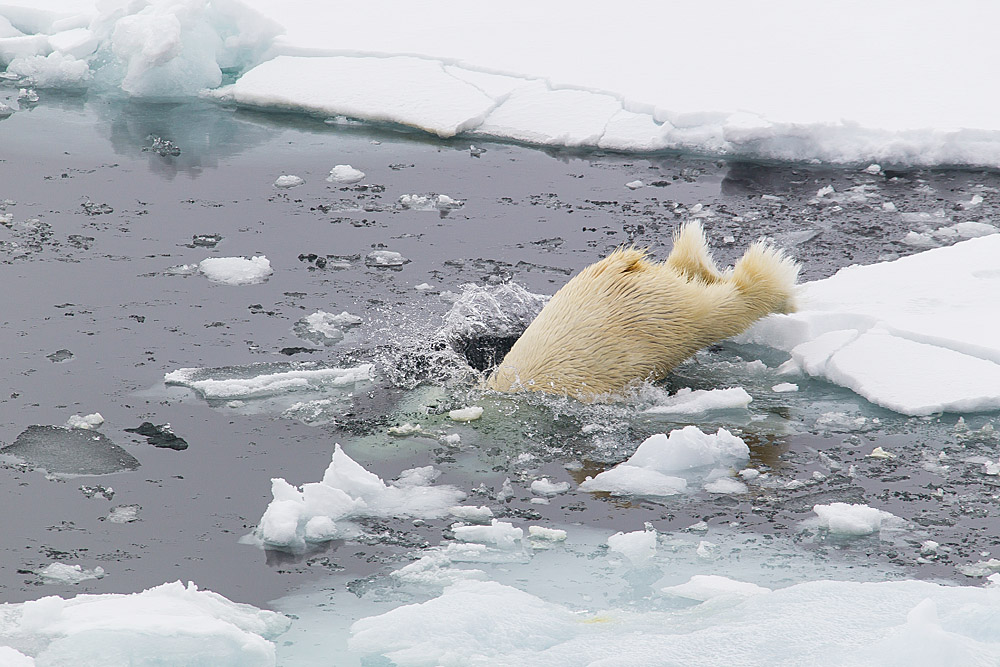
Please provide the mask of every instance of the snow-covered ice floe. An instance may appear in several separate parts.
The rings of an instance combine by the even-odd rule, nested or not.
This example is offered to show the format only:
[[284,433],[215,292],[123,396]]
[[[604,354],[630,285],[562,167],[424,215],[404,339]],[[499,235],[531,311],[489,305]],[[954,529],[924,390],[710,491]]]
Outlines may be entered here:
[[213,592],[200,590],[192,583],[172,582],[133,594],[84,594],[68,599],[52,596],[22,603],[0,605],[0,663],[6,667],[55,665],[122,667],[133,665],[204,665],[240,667],[272,667],[276,664],[275,647],[272,640],[289,628],[290,619],[280,614],[233,602]]
[[722,577],[695,576],[685,584],[664,588],[662,597],[686,600],[690,605],[664,611],[639,612],[597,608],[581,612],[496,581],[460,580],[448,585],[439,597],[359,620],[352,625],[349,649],[363,654],[384,656],[400,667],[423,665],[545,665],[549,667],[621,664],[687,666],[806,664],[820,667],[850,665],[905,665],[909,667],[935,667],[946,664],[987,666],[1000,662],[1000,642],[994,621],[1000,610],[1000,575],[993,575],[985,588],[947,586],[921,581],[877,582],[819,581],[802,583],[775,590]]
[[388,484],[349,457],[338,444],[321,481],[296,487],[281,478],[272,479],[272,499],[250,539],[268,547],[300,551],[305,545],[358,535],[360,531],[350,520],[365,517],[399,517],[434,518],[444,516],[466,496],[461,490],[447,485],[431,486],[437,473],[429,466],[404,471],[396,481]]
[[759,322],[738,340],[768,345],[790,352],[793,358],[781,371],[806,373],[848,388],[875,404],[906,415],[927,415],[940,412],[1000,411],[1000,263],[1000,235],[993,234],[883,263],[843,268],[832,277],[802,285],[797,314],[773,315]]
[[220,257],[203,259],[198,265],[198,270],[211,281],[233,286],[262,283],[273,273],[269,260],[264,256],[256,256],[251,258],[237,257]]
[[[1000,23],[1000,6],[959,0],[945,10],[934,5],[905,6],[906,29],[891,40],[870,27],[898,25],[901,5],[890,3],[834,13],[819,5],[782,0],[762,8],[731,0],[678,5],[648,2],[614,13],[599,5],[559,0],[543,3],[513,0],[501,11],[456,0],[436,0],[432,9],[399,0],[380,0],[343,9],[300,0],[278,3],[269,0],[100,3],[95,0],[17,0],[0,7],[0,63],[23,81],[43,88],[120,89],[133,96],[164,97],[205,94],[244,105],[407,125],[444,137],[467,133],[532,143],[633,151],[680,149],[719,154],[844,163],[1000,165],[1000,93],[989,83],[1000,52],[990,28]],[[706,25],[711,27],[711,48],[706,48]],[[670,25],[670,40],[663,40],[663,25]],[[223,71],[236,79],[223,87]],[[801,94],[810,81],[816,90]]]
[[[721,428],[714,434],[707,434],[694,425],[672,431],[669,435],[655,434],[644,440],[628,460],[581,483],[580,489],[586,491],[602,491],[617,495],[666,496],[684,492],[688,487],[688,479],[679,475],[693,471],[704,471],[702,478],[709,483],[727,478],[732,464],[749,459],[749,449],[742,439]],[[732,479],[733,484],[727,486],[706,487],[709,491],[740,492],[747,490],[742,483]]]

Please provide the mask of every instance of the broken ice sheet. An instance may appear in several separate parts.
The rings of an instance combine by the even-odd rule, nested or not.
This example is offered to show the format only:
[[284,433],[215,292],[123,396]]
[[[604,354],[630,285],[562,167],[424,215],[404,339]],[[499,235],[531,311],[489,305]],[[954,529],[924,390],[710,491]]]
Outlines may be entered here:
[[344,338],[344,329],[361,324],[361,318],[345,311],[337,315],[319,310],[295,322],[293,331],[297,337],[315,344],[328,346],[336,343]]
[[32,425],[22,432],[12,444],[0,448],[0,453],[12,456],[35,467],[56,475],[99,475],[137,469],[140,465],[138,460],[101,433],[91,430],[42,425]]
[[372,364],[362,364],[356,367],[344,368],[333,367],[319,362],[266,362],[248,365],[212,368],[183,368],[166,374],[164,380],[167,385],[177,385],[189,387],[208,400],[229,401],[261,398],[301,391],[318,391],[330,388],[351,388],[357,383],[371,380]]

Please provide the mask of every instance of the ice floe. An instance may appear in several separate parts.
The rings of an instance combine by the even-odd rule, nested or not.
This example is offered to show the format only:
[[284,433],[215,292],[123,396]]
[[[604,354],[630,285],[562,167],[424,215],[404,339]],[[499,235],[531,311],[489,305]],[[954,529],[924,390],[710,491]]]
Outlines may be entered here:
[[[260,283],[266,280],[273,272],[269,260],[264,256],[256,256],[251,258],[237,257],[228,257],[208,258],[201,261],[198,265],[198,270],[211,281],[235,286]],[[279,187],[292,187],[285,185]]]
[[330,367],[317,362],[301,362],[297,363],[263,363],[240,367],[200,368],[183,368],[166,374],[163,379],[167,385],[179,385],[189,387],[207,400],[239,400],[265,397],[298,391],[348,387],[371,379],[372,364],[365,364],[348,368]]
[[[586,491],[603,491],[617,495],[666,496],[684,492],[688,486],[688,478],[680,475],[695,471],[705,471],[705,479],[715,480],[728,474],[728,467],[749,458],[749,449],[742,439],[721,428],[714,434],[704,433],[697,427],[692,425],[672,431],[669,435],[656,434],[644,440],[628,460],[581,483],[579,488]],[[722,491],[729,492],[735,489],[731,486]]]
[[[656,404],[645,409],[643,413],[674,417],[690,417],[718,411],[745,409],[753,399],[746,390],[740,387],[733,387],[725,389],[703,390],[693,390],[689,388],[682,388],[673,395],[664,397],[656,401]],[[647,389],[647,394],[652,390]]]
[[797,370],[849,388],[875,404],[907,415],[925,415],[941,412],[991,411],[1000,409],[1000,311],[996,307],[1000,281],[996,259],[1000,254],[1000,235],[992,234],[879,264],[846,267],[827,279],[807,283],[801,287],[799,313],[772,316],[758,323],[740,340],[773,346],[791,353],[792,359],[782,370],[786,372]]
[[435,486],[430,484],[434,475],[432,469],[422,468],[403,472],[397,481],[388,484],[349,457],[338,444],[322,480],[297,487],[280,478],[272,479],[272,499],[253,534],[253,538],[267,547],[301,551],[307,544],[358,535],[361,531],[350,519],[368,517],[394,517],[405,516],[427,518],[445,516],[466,494],[448,485]]
[[[265,0],[104,4],[88,0],[19,0],[0,9],[0,63],[36,85],[122,90],[133,96],[168,97],[204,93],[247,106],[403,124],[444,137],[465,133],[534,143],[632,151],[675,149],[766,158],[867,164],[877,176],[887,164],[1000,165],[1000,121],[989,110],[998,106],[989,63],[997,61],[997,48],[987,27],[1000,22],[1000,9],[963,0],[945,10],[928,6],[909,10],[906,33],[890,42],[871,25],[892,25],[899,19],[893,4],[868,8],[862,21],[855,12],[831,13],[813,6],[783,0],[763,11],[725,0],[680,8],[652,3],[622,13],[564,0],[541,4],[517,0],[504,12],[443,0],[430,12],[397,0],[355,7],[350,13],[300,0],[279,5]],[[800,82],[822,80],[822,91],[803,96]],[[965,95],[936,94],[928,105],[927,91],[964,90]],[[705,49],[704,26],[711,26],[713,48]],[[664,43],[660,27],[671,25],[671,39]],[[519,36],[519,48],[511,48],[510,34]],[[224,72],[236,79],[223,87]]]
[[495,581],[463,580],[447,586],[441,596],[354,622],[349,649],[370,656],[381,655],[401,667],[421,665],[602,665],[619,664],[625,655],[629,664],[662,664],[666,655],[671,663],[694,667],[724,664],[768,665],[785,663],[793,655],[795,663],[826,667],[836,665],[901,665],[927,667],[943,664],[989,665],[1000,659],[1000,644],[991,630],[1000,602],[995,581],[985,588],[948,586],[920,581],[863,583],[840,581],[815,581],[773,590],[721,577],[693,577],[689,582],[664,589],[663,598],[688,599],[693,605],[643,612],[596,608],[580,611]]
[[179,665],[184,664],[202,664],[255,667],[273,667],[276,663],[274,639],[288,628],[290,620],[281,614],[233,602],[213,592],[199,590],[194,584],[166,583],[135,594],[84,594],[68,599],[52,596],[22,603],[0,605],[0,664],[7,666],[28,665],[99,665],[111,667],[145,664]]

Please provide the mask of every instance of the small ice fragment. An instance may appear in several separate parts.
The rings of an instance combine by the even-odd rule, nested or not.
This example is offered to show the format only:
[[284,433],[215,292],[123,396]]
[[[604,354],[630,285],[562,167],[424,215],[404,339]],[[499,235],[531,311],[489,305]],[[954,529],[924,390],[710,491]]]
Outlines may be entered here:
[[490,525],[476,526],[453,526],[454,537],[459,541],[493,545],[502,549],[513,549],[523,538],[523,529],[513,526],[513,524],[492,519]]
[[470,406],[468,407],[462,408],[449,411],[448,415],[451,420],[458,422],[469,422],[477,420],[482,417],[484,410],[481,406]]
[[340,164],[331,169],[326,180],[333,183],[350,184],[359,182],[365,178],[366,174],[350,165]]
[[705,560],[713,560],[718,557],[719,548],[717,544],[706,540],[700,541],[696,550],[696,556]]
[[994,476],[1000,475],[1000,462],[992,461],[994,462],[986,462],[984,465],[984,474]]
[[835,191],[831,185],[828,185],[819,189],[817,192],[816,196],[821,198],[834,193]]
[[734,244],[736,240],[734,236],[730,234],[728,234],[723,237],[723,242],[728,245]]
[[18,101],[24,103],[37,103],[40,99],[36,91],[32,88],[20,88],[17,97]]
[[264,255],[252,257],[248,259],[243,257],[221,257],[204,259],[198,265],[198,270],[211,281],[233,286],[263,283],[273,272],[269,261]]
[[476,145],[470,145],[469,150],[472,157],[480,158],[486,151],[487,153],[487,149],[475,146]]
[[881,459],[891,459],[896,458],[896,455],[890,452],[885,450],[880,446],[874,448],[868,457],[872,458]]
[[533,493],[543,496],[553,496],[561,494],[569,490],[570,486],[569,482],[560,482],[556,483],[552,482],[547,478],[542,478],[532,482],[530,488]]
[[625,186],[632,190],[635,190],[644,186],[644,183],[640,180],[633,180],[633,181],[626,183]]
[[785,382],[786,383],[780,383],[772,386],[772,391],[779,393],[793,392],[797,392],[799,388],[797,384]]
[[708,530],[709,526],[706,521],[699,521],[687,527],[686,530],[697,532],[704,532]]
[[528,527],[529,538],[538,540],[559,541],[565,541],[567,538],[567,531],[560,529],[554,529],[533,525]]
[[45,356],[54,363],[59,363],[73,358],[74,354],[69,349],[60,349]]
[[882,203],[882,209],[887,212],[895,212],[897,209],[896,205],[891,201],[887,201]]
[[367,254],[365,257],[365,264],[370,267],[399,267],[411,261],[397,252],[381,250],[377,250]]
[[454,506],[449,509],[449,513],[453,516],[463,521],[484,524],[489,523],[493,516],[492,510],[486,506]]
[[99,413],[93,413],[83,416],[76,414],[72,415],[67,421],[65,426],[69,428],[90,429],[96,429],[104,423],[104,417]]
[[504,502],[514,497],[513,487],[509,478],[506,477],[495,497],[499,502]]
[[444,444],[451,446],[458,446],[461,442],[461,436],[458,434],[450,434],[439,437],[439,440]]
[[550,504],[549,498],[545,497],[533,497],[529,499],[529,504],[542,505],[546,505]]
[[115,507],[111,510],[106,519],[112,523],[117,523],[121,524],[139,521],[139,514],[141,507],[136,504],[129,504]]
[[826,505],[814,505],[813,510],[819,517],[811,522],[827,530],[831,533],[849,536],[862,536],[879,532],[882,528],[900,522],[899,518],[888,512],[862,504],[851,504],[840,502],[836,502]]
[[427,282],[416,285],[414,289],[421,291],[433,290],[433,286],[428,283],[425,283]]
[[704,489],[710,493],[725,494],[742,494],[748,491],[747,486],[743,483],[730,477],[722,477],[705,484]]
[[422,195],[414,194],[405,194],[400,197],[398,201],[399,208],[418,211],[447,211],[464,206],[464,200],[459,200],[443,194]]
[[57,562],[53,562],[38,572],[39,576],[46,581],[65,584],[77,584],[83,581],[94,579],[99,579],[105,577],[105,571],[102,567],[97,566],[92,570],[85,570],[78,564],[72,566]]
[[872,163],[866,167],[863,171],[866,173],[873,175],[878,175],[882,173],[882,169],[880,165],[876,163]]
[[609,537],[607,543],[610,551],[625,557],[632,565],[643,565],[655,556],[657,547],[657,534],[655,530],[643,530],[626,533],[619,532]]
[[391,435],[401,437],[409,436],[414,434],[423,432],[422,426],[418,424],[406,423],[401,425],[390,427],[386,431]]
[[87,498],[92,498],[99,495],[108,500],[112,500],[115,493],[114,489],[111,487],[106,487],[99,485],[95,485],[91,486],[87,485],[83,485],[78,488]]
[[931,540],[927,540],[921,543],[920,552],[923,555],[936,554],[940,545],[938,542]]
[[982,577],[1000,572],[1000,559],[992,558],[987,561],[979,561],[975,563],[960,566],[956,569],[962,574],[969,577]]
[[761,475],[760,471],[752,468],[747,468],[739,471],[739,475],[746,481],[757,479]]
[[305,183],[304,179],[296,175],[280,175],[274,182],[274,187],[283,189],[287,189],[299,186]]

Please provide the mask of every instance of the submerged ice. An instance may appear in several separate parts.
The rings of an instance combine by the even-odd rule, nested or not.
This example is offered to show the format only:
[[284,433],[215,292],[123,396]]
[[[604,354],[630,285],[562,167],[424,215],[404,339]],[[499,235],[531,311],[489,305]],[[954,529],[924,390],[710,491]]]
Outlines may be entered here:
[[13,443],[0,448],[0,454],[9,455],[35,467],[43,469],[51,474],[70,475],[100,475],[136,469],[141,465],[136,458],[102,434],[90,428],[73,428],[54,426],[32,425],[22,432]]

